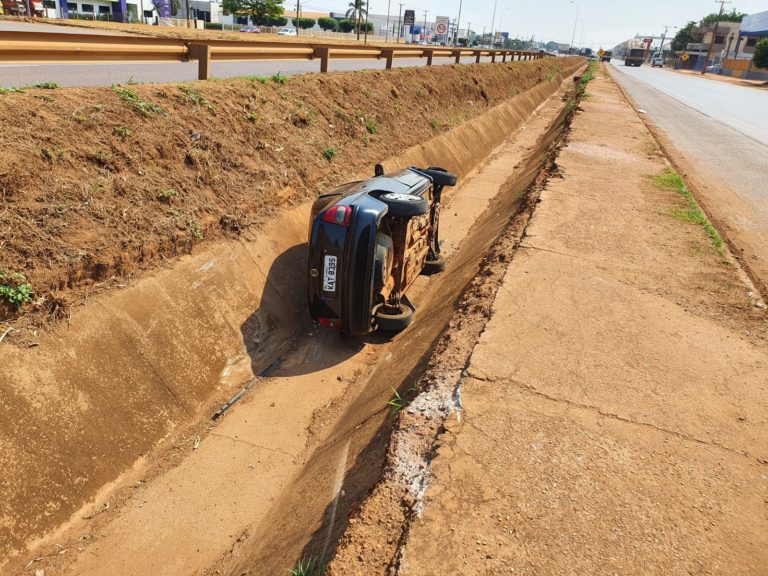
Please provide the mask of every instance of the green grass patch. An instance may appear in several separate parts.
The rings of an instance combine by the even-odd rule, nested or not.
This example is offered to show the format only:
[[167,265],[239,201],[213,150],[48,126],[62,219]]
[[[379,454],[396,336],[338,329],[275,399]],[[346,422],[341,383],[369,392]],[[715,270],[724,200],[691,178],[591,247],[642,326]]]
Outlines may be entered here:
[[179,89],[182,94],[183,99],[188,102],[196,105],[205,107],[212,111],[213,106],[201,92],[188,86],[181,86]]
[[286,84],[288,81],[288,77],[279,72],[275,74],[271,77],[272,81],[279,84]]
[[654,176],[653,179],[654,185],[658,188],[668,190],[675,190],[685,198],[686,202],[686,206],[681,208],[673,208],[669,210],[670,215],[681,221],[696,224],[702,226],[705,232],[714,246],[722,252],[723,242],[722,238],[703,212],[690,191],[685,185],[681,177],[672,169],[667,167],[663,172]]
[[302,559],[298,560],[294,568],[288,569],[288,573],[292,576],[323,576],[327,568],[319,558],[315,557],[314,558]]
[[27,283],[25,276],[20,273],[7,274],[4,270],[0,270],[0,298],[12,306],[18,311],[26,303],[31,302],[33,293],[31,284]]
[[24,93],[25,91],[25,87],[12,87],[14,86],[7,88],[0,88],[0,95],[3,95],[13,93]]
[[129,88],[126,88],[115,85],[111,88],[122,100],[128,103],[138,112],[147,117],[151,116],[153,113],[158,114],[164,113],[163,109],[158,104],[151,102],[142,100],[139,96],[137,92]]
[[38,82],[33,85],[34,88],[44,89],[51,90],[59,89],[60,87],[59,83],[53,82]]
[[326,160],[331,161],[335,159],[337,155],[337,153],[334,148],[330,147],[323,149],[322,154],[323,156]]
[[269,80],[269,78],[265,76],[245,76],[244,78],[249,81],[253,82],[257,82],[262,84],[266,84]]
[[368,132],[372,135],[373,135],[377,134],[378,130],[378,126],[375,120],[373,119],[366,119],[365,121],[365,125]]

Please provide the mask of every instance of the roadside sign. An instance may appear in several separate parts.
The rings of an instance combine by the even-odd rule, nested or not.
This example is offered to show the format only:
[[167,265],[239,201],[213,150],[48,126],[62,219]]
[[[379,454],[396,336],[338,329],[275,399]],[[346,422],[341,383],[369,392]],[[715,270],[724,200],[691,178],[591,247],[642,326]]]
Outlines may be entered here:
[[404,10],[403,25],[405,27],[409,26],[413,26],[415,22],[415,10]]
[[436,21],[435,32],[439,35],[443,35],[447,34],[449,25],[449,17],[445,16],[437,16]]
[[681,58],[681,60],[685,62],[686,61],[689,59],[689,55],[687,53],[683,53],[680,58]]
[[601,47],[598,52],[598,54],[600,57],[604,56],[605,52]]

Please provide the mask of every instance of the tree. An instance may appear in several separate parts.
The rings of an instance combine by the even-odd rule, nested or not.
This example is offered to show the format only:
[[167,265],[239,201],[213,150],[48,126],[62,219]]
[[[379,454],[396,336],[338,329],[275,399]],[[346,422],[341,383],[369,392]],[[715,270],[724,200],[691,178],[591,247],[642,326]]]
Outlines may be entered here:
[[755,50],[753,57],[753,63],[755,67],[762,68],[768,68],[768,39],[763,39],[756,45]]
[[356,23],[348,19],[345,19],[338,22],[338,26],[341,31],[347,33],[352,32],[356,27]]
[[318,23],[321,28],[326,31],[335,31],[338,26],[338,22],[335,18],[329,17],[318,17]]
[[559,49],[559,45],[557,42],[551,41],[546,43],[545,48],[547,51],[552,52]]
[[703,27],[710,26],[718,22],[741,22],[747,14],[743,13],[738,13],[734,8],[729,12],[721,14],[717,13],[713,13],[706,16],[699,22],[699,26]]
[[295,27],[303,29],[309,29],[315,27],[316,20],[311,18],[305,18],[292,18],[292,22]]
[[694,33],[693,30],[696,25],[695,21],[689,21],[686,26],[680,29],[675,36],[671,43],[671,47],[672,51],[681,51],[685,50],[688,43],[696,43],[702,40],[701,34]]
[[468,39],[466,38],[458,38],[457,41],[458,45],[464,47],[466,47],[468,42]]
[[284,0],[222,0],[222,10],[235,15],[239,13],[247,13],[255,24],[260,25],[277,25],[270,23],[274,20],[281,17],[284,11],[282,4]]
[[365,0],[354,0],[349,3],[349,8],[345,15],[347,19],[354,20],[357,31],[357,39],[360,40],[360,28],[362,20],[368,15],[364,7]]
[[266,18],[262,24],[266,26],[275,27],[283,27],[287,25],[288,21],[286,17],[282,16],[277,16],[279,17],[274,17]]

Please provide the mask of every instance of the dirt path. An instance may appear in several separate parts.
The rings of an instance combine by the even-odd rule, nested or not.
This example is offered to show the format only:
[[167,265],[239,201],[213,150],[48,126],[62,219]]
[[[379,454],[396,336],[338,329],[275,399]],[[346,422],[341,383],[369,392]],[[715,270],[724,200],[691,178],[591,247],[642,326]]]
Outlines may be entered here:
[[[493,304],[492,317],[475,348],[460,390],[463,411],[452,415],[440,440],[421,517],[412,524],[394,572],[404,575],[461,574],[768,574],[768,366],[766,313],[748,294],[751,288],[730,257],[715,250],[701,226],[676,219],[685,203],[677,191],[656,187],[652,178],[666,166],[647,130],[610,79],[602,75],[588,86],[591,94],[576,117],[569,143],[557,159],[563,179],[551,179]],[[334,574],[360,574],[352,557],[345,566],[334,565]],[[364,542],[368,550],[376,550],[383,542]]]
[[[386,401],[423,359],[423,355],[447,322],[452,304],[466,282],[474,276],[484,247],[503,226],[506,217],[493,211],[503,185],[507,204],[519,202],[519,189],[509,187],[510,175],[520,173],[521,187],[539,168],[526,168],[549,127],[557,122],[566,103],[559,97],[572,89],[567,82],[562,91],[540,107],[512,140],[502,146],[490,160],[469,176],[448,200],[442,225],[451,273],[421,280],[414,294],[421,320],[391,342],[375,337],[362,342],[340,342],[332,333],[309,334],[299,340],[277,369],[254,387],[248,396],[215,425],[200,427],[200,441],[191,436],[179,449],[182,457],[173,467],[145,484],[130,476],[119,481],[128,492],[111,504],[101,503],[95,520],[77,523],[67,534],[49,540],[44,550],[53,552],[32,566],[57,574],[149,574],[161,566],[165,575],[225,571],[254,562],[266,574],[279,574],[297,559],[308,541],[328,551],[345,527],[349,509],[378,478],[389,426]],[[243,373],[242,366],[232,365],[229,374]],[[57,553],[61,548],[70,551],[62,557]],[[474,221],[487,224],[470,229]]]

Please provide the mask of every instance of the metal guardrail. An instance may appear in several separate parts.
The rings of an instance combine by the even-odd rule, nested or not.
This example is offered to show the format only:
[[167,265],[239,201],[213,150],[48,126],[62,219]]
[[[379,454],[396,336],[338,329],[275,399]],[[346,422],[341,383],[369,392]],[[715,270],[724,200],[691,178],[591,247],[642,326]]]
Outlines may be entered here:
[[490,57],[492,62],[512,60],[529,60],[542,58],[543,54],[523,51],[411,46],[378,47],[323,43],[269,42],[176,39],[121,35],[73,34],[22,32],[0,32],[0,63],[34,63],[127,62],[141,62],[198,61],[198,77],[202,80],[210,78],[211,61],[286,60],[320,60],[320,72],[328,72],[329,62],[334,59],[367,59],[386,60],[386,69],[391,69],[395,58],[425,58],[427,67],[432,65],[435,58],[451,58],[458,64],[463,57],[473,57],[478,64],[482,57]]

